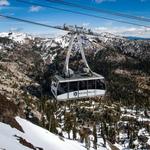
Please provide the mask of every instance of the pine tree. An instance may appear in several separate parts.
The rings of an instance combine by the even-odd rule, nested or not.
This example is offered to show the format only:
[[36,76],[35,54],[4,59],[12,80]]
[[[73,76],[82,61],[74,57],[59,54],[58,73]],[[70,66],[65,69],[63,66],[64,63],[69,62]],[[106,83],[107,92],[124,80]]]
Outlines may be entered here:
[[94,122],[93,129],[93,133],[94,139],[93,144],[95,149],[97,149],[97,133],[96,124]]
[[104,143],[104,147],[106,147],[106,123],[104,122],[102,122],[101,127],[101,135],[103,139]]
[[106,140],[105,135],[103,130],[101,130],[101,135],[103,139],[104,144],[103,144],[105,148],[106,146]]
[[88,150],[90,150],[90,138],[88,134],[85,138],[85,145],[87,149]]
[[52,119],[50,131],[53,133],[59,134],[58,133],[58,132],[56,128],[57,126],[57,120],[56,120],[54,115],[52,115]]
[[131,132],[129,140],[129,148],[132,148],[130,149],[134,148],[133,141],[133,134]]
[[76,136],[77,130],[75,124],[73,127],[73,140],[76,140]]
[[64,118],[64,129],[66,130],[68,134],[68,138],[70,139],[70,132],[73,128],[73,123],[72,119],[73,119],[71,114],[69,113],[65,113]]
[[77,128],[76,116],[74,114],[73,119],[73,139],[76,140]]

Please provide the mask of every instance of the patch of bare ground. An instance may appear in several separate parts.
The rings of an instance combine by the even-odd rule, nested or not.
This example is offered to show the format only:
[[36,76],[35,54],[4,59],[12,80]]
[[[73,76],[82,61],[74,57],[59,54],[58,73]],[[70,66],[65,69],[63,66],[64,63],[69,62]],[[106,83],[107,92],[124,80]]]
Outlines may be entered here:
[[23,138],[16,135],[13,136],[17,137],[18,141],[23,145],[31,149],[36,150],[43,150],[43,148],[37,147],[34,146],[34,145],[27,141]]
[[2,122],[8,124],[13,128],[15,128],[21,131],[22,132],[24,132],[22,128],[15,119],[15,115],[16,116],[19,114],[24,114],[20,112],[22,111],[18,109],[17,105],[12,102],[13,101],[7,100],[7,98],[5,96],[0,94],[0,122]]
[[15,128],[20,131],[23,132],[24,132],[22,128],[19,124],[15,119],[16,118],[7,117],[3,117],[3,118],[2,122],[8,124],[13,128]]

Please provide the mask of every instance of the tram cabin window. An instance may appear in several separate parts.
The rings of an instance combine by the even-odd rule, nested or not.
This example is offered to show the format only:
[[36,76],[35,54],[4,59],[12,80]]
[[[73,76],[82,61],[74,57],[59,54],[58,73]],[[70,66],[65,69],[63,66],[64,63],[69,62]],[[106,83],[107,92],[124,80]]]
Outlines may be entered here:
[[87,81],[79,81],[79,90],[87,90]]
[[88,83],[88,89],[95,89],[96,85],[95,87],[95,80],[89,80]]
[[69,92],[78,91],[78,82],[69,82]]
[[100,79],[96,81],[96,88],[98,89],[105,90],[105,85],[104,80],[100,80]]
[[64,94],[68,92],[68,83],[59,83],[58,90],[58,95]]

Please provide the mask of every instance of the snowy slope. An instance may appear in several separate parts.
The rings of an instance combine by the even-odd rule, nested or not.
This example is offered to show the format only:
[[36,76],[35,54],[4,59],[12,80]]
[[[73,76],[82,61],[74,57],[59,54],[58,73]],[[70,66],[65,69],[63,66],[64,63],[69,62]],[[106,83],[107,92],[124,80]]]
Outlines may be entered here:
[[9,32],[11,33],[5,32],[1,32],[0,35],[0,37],[9,37],[7,38],[11,39],[16,42],[23,43],[24,43],[26,38],[31,39],[33,39],[33,37],[24,33],[14,32]]
[[26,120],[19,118],[21,117],[16,117],[17,122],[20,124],[23,129],[24,133],[14,128],[12,128],[8,125],[3,123],[0,123],[0,149],[13,150],[31,150],[31,149],[19,143],[19,142],[15,136],[13,135],[18,135],[16,136],[21,137],[36,147],[44,148],[42,149],[45,150],[87,150],[82,146],[78,143],[78,142],[65,139],[63,140],[61,139],[57,136],[44,129],[33,124]]

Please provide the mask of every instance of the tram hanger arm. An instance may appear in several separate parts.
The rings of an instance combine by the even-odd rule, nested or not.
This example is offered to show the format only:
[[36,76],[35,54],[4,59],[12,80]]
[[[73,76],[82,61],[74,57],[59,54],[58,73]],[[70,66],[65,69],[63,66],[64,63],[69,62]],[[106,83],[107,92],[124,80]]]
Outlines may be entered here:
[[71,39],[69,43],[69,46],[66,58],[65,62],[64,71],[65,75],[68,76],[69,74],[69,61],[71,53],[71,51],[73,47],[74,40],[76,36],[76,34],[72,34],[71,37]]

